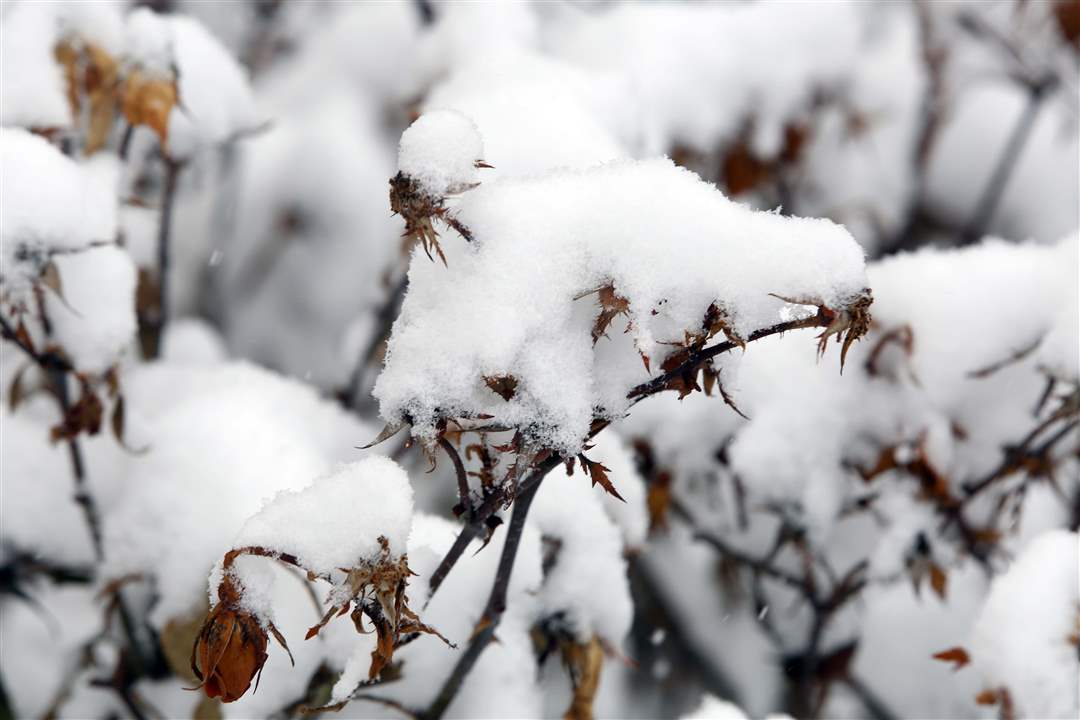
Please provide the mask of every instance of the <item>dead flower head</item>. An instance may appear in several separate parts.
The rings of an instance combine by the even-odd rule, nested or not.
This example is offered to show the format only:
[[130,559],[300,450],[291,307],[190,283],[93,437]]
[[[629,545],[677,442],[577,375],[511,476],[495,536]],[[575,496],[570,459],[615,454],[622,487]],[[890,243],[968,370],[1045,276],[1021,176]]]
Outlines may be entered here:
[[344,582],[340,583],[331,591],[330,606],[320,621],[307,631],[306,640],[316,636],[324,626],[334,618],[345,614],[353,607],[350,616],[358,632],[365,633],[363,618],[366,614],[378,636],[369,671],[370,680],[378,677],[383,668],[391,663],[394,650],[402,634],[417,633],[432,634],[450,644],[438,631],[421,622],[415,612],[408,607],[408,599],[405,593],[409,576],[413,575],[404,555],[395,560],[391,558],[389,544],[385,537],[380,537],[381,553],[378,560],[361,562],[356,568],[342,570],[347,573]]
[[283,637],[272,623],[260,621],[255,615],[241,607],[241,592],[227,571],[218,589],[219,600],[206,619],[196,638],[191,654],[191,669],[201,684],[194,689],[202,688],[209,698],[220,697],[222,702],[232,702],[243,696],[260,673],[267,659],[268,634],[272,634],[293,659]]
[[[392,212],[403,217],[406,224],[404,236],[406,240],[406,250],[419,243],[423,248],[429,259],[433,259],[432,250],[436,253],[446,266],[446,259],[440,245],[433,221],[437,218],[454,229],[468,241],[472,241],[472,233],[467,227],[450,214],[445,205],[445,198],[434,197],[423,189],[418,181],[400,172],[390,180],[390,203]],[[485,164],[477,166],[489,167]]]
[[844,366],[849,348],[856,340],[866,335],[870,327],[871,317],[869,309],[873,299],[870,289],[866,288],[854,301],[837,311],[821,306],[819,312],[825,313],[829,323],[825,329],[818,337],[818,351],[819,357],[824,355],[829,340],[834,334],[841,345],[841,373]]

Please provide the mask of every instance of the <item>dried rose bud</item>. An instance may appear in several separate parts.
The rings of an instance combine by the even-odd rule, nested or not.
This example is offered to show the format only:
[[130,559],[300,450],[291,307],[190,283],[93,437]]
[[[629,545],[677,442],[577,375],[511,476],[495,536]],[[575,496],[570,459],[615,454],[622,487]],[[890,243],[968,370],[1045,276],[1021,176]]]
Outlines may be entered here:
[[267,632],[255,616],[238,608],[235,599],[237,595],[226,580],[219,589],[219,601],[205,621],[196,639],[192,652],[191,667],[207,697],[220,697],[223,702],[232,702],[244,695],[267,660]]

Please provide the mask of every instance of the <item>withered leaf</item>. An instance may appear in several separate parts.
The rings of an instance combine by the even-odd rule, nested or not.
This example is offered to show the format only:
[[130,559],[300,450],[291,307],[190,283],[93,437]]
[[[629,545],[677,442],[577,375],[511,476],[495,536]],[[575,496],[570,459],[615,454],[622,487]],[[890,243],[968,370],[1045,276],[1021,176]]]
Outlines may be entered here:
[[625,500],[615,488],[608,475],[609,469],[600,463],[590,460],[583,454],[579,454],[578,457],[586,474],[590,476],[593,486],[599,484],[607,492],[625,503]]
[[594,324],[592,331],[592,337],[594,344],[602,337],[606,335],[606,331],[613,319],[618,315],[629,313],[629,300],[617,294],[613,286],[609,284],[598,289],[598,300],[601,306],[601,311]]
[[407,426],[408,423],[402,421],[394,423],[387,423],[374,440],[365,445],[359,447],[358,449],[368,449],[385,441],[391,438]]
[[55,263],[50,261],[44,267],[40,278],[43,285],[51,290],[63,300],[62,282],[58,268]]
[[114,123],[116,104],[116,91],[118,87],[119,63],[101,47],[89,42],[86,46],[87,62],[84,79],[84,84],[90,106],[90,110],[84,150],[87,155],[92,154],[104,147]]
[[171,111],[177,103],[177,87],[173,78],[162,77],[136,69],[128,74],[123,85],[121,108],[124,116],[131,125],[146,125],[155,132],[163,146],[167,143],[169,118]]
[[571,703],[564,716],[565,720],[593,720],[593,704],[599,686],[604,657],[603,649],[599,640],[595,636],[587,643],[565,642],[561,644],[563,661],[569,671],[574,693]]
[[53,442],[60,440],[69,440],[84,432],[90,435],[96,435],[100,430],[104,408],[101,400],[88,384],[84,384],[78,401],[70,407],[61,422],[52,428],[51,435]]
[[31,365],[29,362],[21,366],[14,374],[8,388],[8,400],[9,412],[15,412],[24,397],[23,380],[26,371]]
[[484,380],[487,387],[500,396],[506,401],[510,401],[514,396],[518,385],[518,381],[513,375],[502,375],[500,376],[484,376]]
[[946,600],[947,573],[940,566],[935,563],[931,563],[929,567],[930,584],[935,593],[942,600]]
[[970,663],[970,657],[964,648],[957,646],[934,654],[932,657],[937,660],[954,664],[953,670],[956,671]]

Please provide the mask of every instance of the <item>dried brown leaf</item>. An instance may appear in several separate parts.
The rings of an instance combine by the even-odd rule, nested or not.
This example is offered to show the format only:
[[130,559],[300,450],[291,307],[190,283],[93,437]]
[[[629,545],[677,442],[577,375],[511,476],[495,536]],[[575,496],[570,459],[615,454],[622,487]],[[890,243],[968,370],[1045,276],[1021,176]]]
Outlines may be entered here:
[[970,663],[970,658],[966,650],[962,647],[957,646],[934,654],[932,657],[937,660],[954,664],[953,670],[956,671]]
[[487,386],[506,401],[510,401],[515,395],[518,384],[518,380],[513,375],[503,375],[499,376],[484,376],[484,381]]

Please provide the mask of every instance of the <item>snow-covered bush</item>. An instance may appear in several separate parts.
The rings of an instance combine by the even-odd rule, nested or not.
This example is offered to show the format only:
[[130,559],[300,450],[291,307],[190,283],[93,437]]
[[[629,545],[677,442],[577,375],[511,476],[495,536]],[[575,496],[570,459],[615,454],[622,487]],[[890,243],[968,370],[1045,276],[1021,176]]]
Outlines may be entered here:
[[932,717],[1069,718],[1080,714],[1080,256],[1077,3],[1060,1],[636,3],[7,1],[0,8],[0,371],[6,407],[0,439],[0,717],[118,717],[610,717]]

